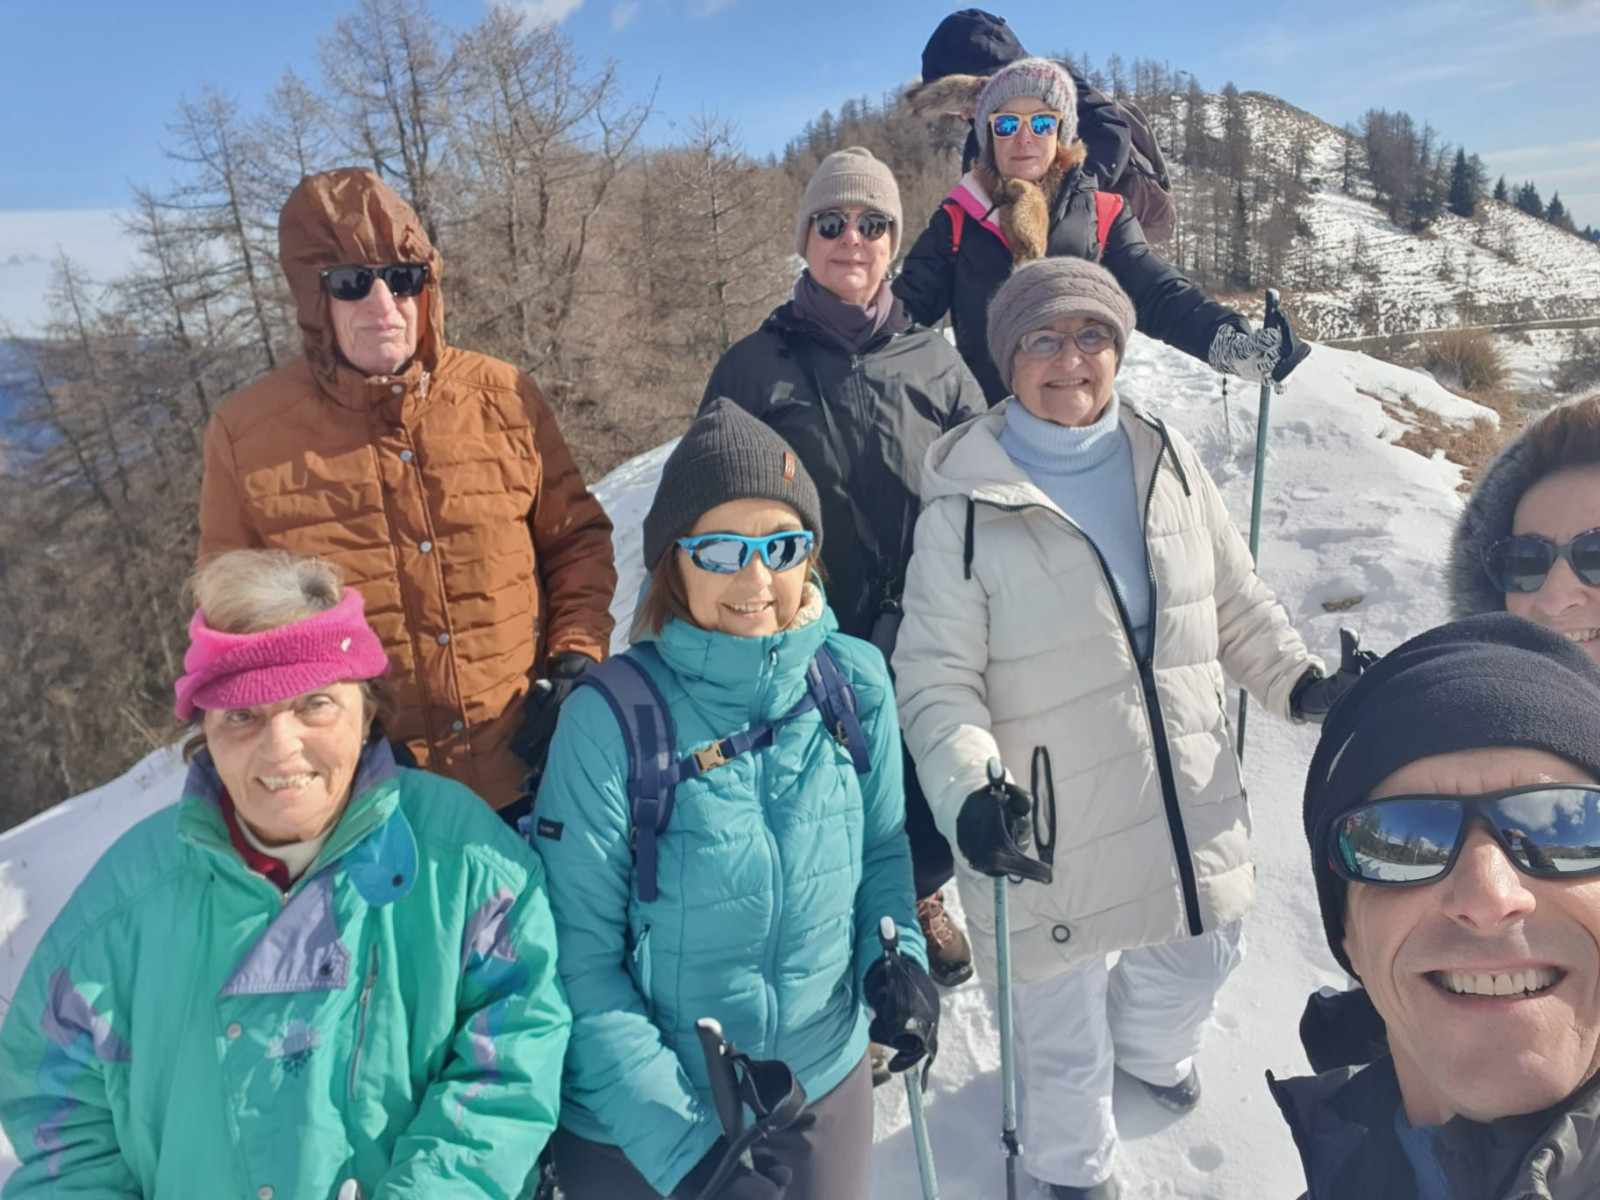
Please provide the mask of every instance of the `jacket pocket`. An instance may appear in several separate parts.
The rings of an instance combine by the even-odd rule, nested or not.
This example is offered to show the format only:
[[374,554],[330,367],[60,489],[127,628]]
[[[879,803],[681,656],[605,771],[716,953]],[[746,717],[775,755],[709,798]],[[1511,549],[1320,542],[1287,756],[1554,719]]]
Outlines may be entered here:
[[650,947],[651,926],[645,924],[638,934],[631,938],[632,944],[628,952],[628,970],[643,1001],[647,1015],[653,1017],[654,1004],[651,988],[652,974]]
[[374,941],[369,952],[367,969],[363,979],[357,1007],[357,1028],[351,1052],[347,1094],[351,1099],[355,1095],[359,1074],[360,1063],[368,1030],[373,993],[378,975],[380,958],[378,942]]

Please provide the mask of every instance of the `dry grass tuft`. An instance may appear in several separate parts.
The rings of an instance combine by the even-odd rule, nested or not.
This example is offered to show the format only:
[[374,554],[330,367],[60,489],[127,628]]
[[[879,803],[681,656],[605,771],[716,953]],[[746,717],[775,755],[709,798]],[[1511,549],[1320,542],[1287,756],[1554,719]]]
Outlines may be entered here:
[[1509,374],[1503,356],[1490,331],[1477,329],[1449,330],[1428,338],[1423,346],[1423,362],[1431,374],[1468,392],[1477,393],[1501,388]]

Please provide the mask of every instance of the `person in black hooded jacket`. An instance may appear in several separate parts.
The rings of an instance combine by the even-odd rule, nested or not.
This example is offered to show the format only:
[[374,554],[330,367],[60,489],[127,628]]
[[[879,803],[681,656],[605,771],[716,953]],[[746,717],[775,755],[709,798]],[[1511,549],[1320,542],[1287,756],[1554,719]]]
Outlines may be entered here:
[[[816,484],[829,537],[822,553],[831,604],[843,633],[871,641],[890,658],[919,501],[920,469],[926,448],[942,434],[985,409],[983,393],[962,359],[940,334],[913,323],[885,280],[901,239],[899,192],[891,171],[863,148],[853,147],[826,157],[807,186],[797,223],[795,248],[808,264],[791,300],[779,306],[757,330],[731,347],[712,371],[700,409],[725,396],[777,431],[792,446]],[[940,890],[953,874],[952,852],[934,825],[910,762],[906,765],[907,819],[921,922],[929,943],[930,975],[947,987],[971,975],[971,947],[943,910]]]
[[1082,257],[1104,264],[1135,303],[1138,329],[1222,371],[1253,380],[1282,380],[1304,355],[1280,312],[1264,329],[1253,332],[1244,316],[1210,298],[1149,245],[1136,217],[1120,196],[1099,189],[1100,181],[1088,167],[1089,151],[1079,137],[1077,87],[1067,69],[1046,59],[1028,58],[1011,63],[988,78],[952,74],[910,96],[914,109],[927,115],[972,112],[980,151],[978,160],[936,212],[910,251],[894,287],[913,319],[930,325],[950,313],[958,347],[992,405],[1008,395],[986,345],[987,304],[1016,265],[1046,256]]

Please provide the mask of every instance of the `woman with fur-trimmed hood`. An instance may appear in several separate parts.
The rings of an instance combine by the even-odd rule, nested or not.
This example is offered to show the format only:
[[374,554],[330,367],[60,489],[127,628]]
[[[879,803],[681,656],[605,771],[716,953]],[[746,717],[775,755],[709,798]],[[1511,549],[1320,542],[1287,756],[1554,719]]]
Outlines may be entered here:
[[906,98],[920,114],[972,114],[980,157],[935,213],[907,256],[894,288],[915,320],[931,325],[949,312],[960,351],[993,405],[1008,395],[985,343],[985,315],[990,300],[1015,266],[1049,255],[1101,261],[1135,302],[1139,329],[1227,373],[1253,380],[1284,378],[1303,355],[1284,318],[1255,333],[1244,316],[1210,299],[1149,245],[1136,218],[1118,194],[1097,191],[1094,177],[1084,169],[1087,151],[1077,134],[1077,90],[1068,71],[1048,59],[1026,58],[1008,65],[989,78],[953,74],[914,89]]
[[1600,396],[1551,409],[1501,450],[1473,491],[1453,536],[1449,565],[1450,603],[1454,619],[1504,609],[1565,635],[1600,662]]

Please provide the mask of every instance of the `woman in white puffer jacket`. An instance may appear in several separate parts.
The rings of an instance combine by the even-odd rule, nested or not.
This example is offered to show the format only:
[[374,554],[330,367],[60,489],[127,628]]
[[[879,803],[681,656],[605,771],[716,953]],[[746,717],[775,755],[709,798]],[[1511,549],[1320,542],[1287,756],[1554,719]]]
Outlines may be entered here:
[[[959,880],[980,960],[994,963],[992,877],[1017,872],[1026,792],[1010,781],[1011,808],[987,791],[986,763],[997,755],[1015,778],[1056,801],[1052,881],[1012,885],[1011,948],[1027,1167],[1059,1197],[1115,1197],[1112,1071],[1120,1065],[1169,1107],[1186,1111],[1200,1096],[1192,1061],[1218,989],[1240,959],[1240,920],[1254,897],[1248,810],[1224,715],[1224,670],[1276,715],[1316,721],[1365,664],[1356,654],[1328,679],[1255,569],[1213,482],[1184,439],[1115,396],[1114,381],[1135,316],[1131,302],[1105,269],[1082,260],[1048,259],[1020,268],[997,294],[988,314],[991,351],[1014,395],[930,447],[894,665],[904,734],[940,828],[960,849]],[[1041,843],[1050,843],[1051,821],[1041,817]]]

